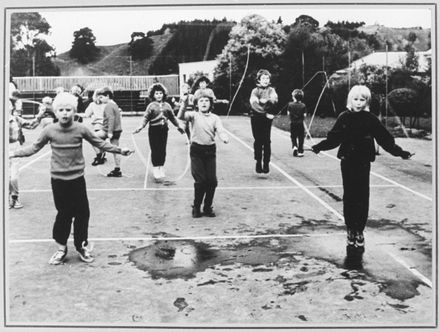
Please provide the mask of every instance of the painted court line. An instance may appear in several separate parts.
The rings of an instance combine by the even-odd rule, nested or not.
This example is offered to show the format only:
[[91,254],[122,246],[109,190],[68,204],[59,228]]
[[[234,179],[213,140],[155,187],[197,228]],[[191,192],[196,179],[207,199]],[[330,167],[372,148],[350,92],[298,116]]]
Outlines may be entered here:
[[[345,235],[345,233],[325,233],[319,234],[315,233],[313,234],[278,234],[256,235],[238,235],[216,236],[205,236],[173,237],[133,237],[121,238],[117,237],[103,238],[89,238],[88,241],[100,242],[115,241],[171,241],[194,240],[210,240],[233,239],[247,239],[270,238],[284,238],[307,237],[318,237],[340,235]],[[53,239],[19,239],[15,240],[10,240],[9,243],[11,244],[34,243],[42,243],[53,242]],[[73,239],[68,239],[69,242],[73,241]]]
[[50,154],[51,154],[51,150],[48,151],[34,159],[27,163],[21,167],[20,166],[19,171],[21,171],[33,164],[39,160],[45,157]]
[[[87,192],[124,191],[191,191],[195,189],[192,187],[162,187],[154,188],[150,187],[148,188],[87,188]],[[222,187],[220,186],[215,189],[218,190],[273,190],[300,189],[300,186],[267,186],[233,187]],[[20,192],[25,193],[51,192],[51,189],[30,189],[26,190],[20,190]],[[303,186],[309,188],[342,188],[342,185],[327,185],[323,186]],[[391,188],[397,186],[389,184],[391,185],[372,185],[369,187],[384,188]]]
[[[318,197],[308,190],[305,186],[301,184],[278,166],[271,162],[271,165],[285,176],[291,181],[299,186],[307,193],[312,197],[319,202],[328,209],[340,219],[344,222],[344,217]],[[409,270],[415,276],[425,282],[425,279],[431,282],[427,278],[422,275],[417,269],[411,267],[400,258],[387,252],[386,253],[402,266]],[[251,151],[254,150],[242,140],[233,134],[229,131],[225,129],[229,135],[233,137],[245,147]]]
[[[427,200],[432,201],[432,198],[414,190],[406,186],[388,178],[377,173],[373,171],[369,172],[375,176],[394,185],[399,187],[416,195]],[[325,151],[321,151],[320,154],[322,154],[332,159],[339,161],[340,160],[336,157]],[[279,130],[274,130],[281,136],[290,139],[290,135],[289,137],[287,133],[282,132]],[[308,147],[312,147],[310,145],[306,144]]]

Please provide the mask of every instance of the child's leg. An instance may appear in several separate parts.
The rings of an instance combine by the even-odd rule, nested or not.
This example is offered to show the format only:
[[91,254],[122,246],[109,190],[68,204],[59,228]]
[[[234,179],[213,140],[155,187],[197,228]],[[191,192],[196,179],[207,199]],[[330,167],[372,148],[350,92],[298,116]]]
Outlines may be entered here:
[[194,185],[194,197],[193,208],[198,212],[200,212],[200,207],[204,198],[206,190],[205,184],[206,182],[206,173],[205,164],[203,158],[203,154],[202,147],[194,143],[193,142],[190,149],[191,165],[191,172],[195,182]]
[[264,119],[263,136],[263,148],[264,152],[263,159],[263,169],[265,165],[266,167],[267,169],[269,164],[270,163],[271,155],[271,136],[272,120],[268,119]]
[[[18,158],[12,158],[10,159],[9,160],[9,195],[18,197],[19,195],[19,188],[18,184],[19,172],[19,168],[20,164]],[[15,143],[11,143],[9,150],[10,152],[16,149],[15,148],[15,147],[19,147],[19,143]]]
[[298,152],[302,154],[304,151],[304,146],[305,132],[303,124],[302,123],[299,127],[298,125]]
[[[113,156],[114,156],[115,168],[115,169],[120,169],[120,166],[121,158],[119,154],[114,153]],[[110,143],[114,145],[119,146],[119,143],[120,133],[115,133],[114,138],[113,136],[111,140],[110,138]]]
[[206,179],[206,192],[203,211],[210,216],[215,216],[212,211],[212,205],[215,192],[217,186],[216,167],[216,149],[215,144],[207,154],[205,161]]
[[254,158],[256,161],[261,163],[262,157],[263,138],[262,129],[262,118],[256,117],[251,117],[251,124],[252,132],[254,139]]
[[151,160],[153,167],[162,166],[160,163],[161,159],[161,151],[160,153],[161,145],[161,139],[160,135],[162,134],[160,128],[156,126],[150,126],[148,131],[149,141],[151,153]]
[[70,234],[71,226],[73,215],[73,209],[72,182],[58,179],[51,178],[51,183],[54,201],[57,212],[53,229],[53,239],[59,244],[65,246],[67,245],[67,241]]
[[292,146],[292,148],[297,147],[297,142],[296,137],[295,126],[292,122],[290,125],[290,134]]
[[83,245],[87,247],[88,235],[88,231],[90,212],[88,199],[86,189],[86,185],[84,177],[77,178],[79,179],[72,180],[72,195],[74,202],[74,245],[77,250],[81,249]]

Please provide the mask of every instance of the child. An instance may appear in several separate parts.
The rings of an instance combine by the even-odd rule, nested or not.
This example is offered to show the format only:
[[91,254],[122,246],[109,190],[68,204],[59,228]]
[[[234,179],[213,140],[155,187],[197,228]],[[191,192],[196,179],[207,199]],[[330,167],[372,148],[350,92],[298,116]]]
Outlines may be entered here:
[[[99,131],[98,130],[98,134],[101,138],[105,137],[109,138],[111,144],[118,146],[120,137],[122,132],[121,119],[121,111],[117,104],[113,101],[113,94],[112,90],[108,87],[104,87],[97,92],[97,95],[101,103],[105,105],[103,112],[103,127],[102,125],[103,132]],[[113,154],[114,158],[115,166],[114,170],[110,171],[107,175],[109,177],[121,177],[122,173],[120,169],[120,158],[117,154]],[[103,160],[103,152],[101,152],[100,159]]]
[[[107,105],[101,102],[101,97],[99,94],[100,89],[97,89],[93,92],[92,101],[85,110],[84,117],[90,117],[92,126],[94,131],[97,136],[104,140],[108,137],[104,129],[104,110]],[[96,166],[104,163],[106,159],[105,156],[105,152],[98,149],[94,147],[95,153],[96,151],[96,156],[94,160],[91,165]]]
[[376,116],[369,112],[369,105],[371,98],[370,90],[365,86],[355,85],[350,91],[347,98],[347,110],[339,115],[333,127],[329,132],[326,139],[313,146],[312,150],[317,154],[322,150],[330,150],[340,145],[337,156],[341,161],[341,167],[344,193],[343,198],[343,206],[345,223],[347,228],[347,248],[357,248],[364,249],[364,237],[363,232],[368,218],[369,202],[369,179],[371,162],[375,161],[375,152],[374,139],[387,151],[393,155],[407,159],[411,158],[411,153],[396,145],[393,137],[380,122]]
[[[18,149],[19,149],[21,144],[19,140],[20,138],[20,133],[23,127],[30,129],[35,128],[32,121],[27,121],[22,118],[14,112],[15,108],[13,106],[11,102],[9,105],[9,154],[11,154]],[[9,209],[13,208],[18,209],[23,208],[23,204],[21,202],[19,198],[19,188],[18,184],[19,178],[19,164],[18,160],[14,159],[9,159]]]
[[275,110],[275,106],[278,101],[278,96],[274,88],[270,86],[271,73],[263,68],[257,72],[257,87],[252,90],[250,98],[251,112],[251,122],[252,132],[254,139],[254,158],[256,161],[256,167],[255,169],[257,173],[269,173],[269,167],[271,151],[270,141],[272,121],[274,117]]
[[151,159],[153,166],[153,176],[157,182],[165,177],[164,165],[166,156],[166,149],[168,134],[168,119],[178,128],[179,132],[184,133],[184,128],[177,120],[171,107],[170,104],[164,101],[167,96],[167,89],[160,83],[154,83],[149,89],[149,96],[150,100],[153,100],[146,108],[141,126],[136,129],[133,133],[135,134],[139,132],[149,123],[149,131],[148,133],[151,152]]
[[217,186],[216,167],[216,151],[215,138],[216,132],[224,143],[228,143],[229,139],[223,128],[222,124],[219,117],[211,112],[213,108],[214,102],[211,95],[202,93],[195,101],[199,112],[193,111],[188,112],[184,109],[179,115],[180,119],[191,122],[191,144],[190,148],[191,168],[192,175],[195,181],[194,186],[194,203],[192,209],[192,217],[197,218],[203,216],[200,209],[204,198],[203,215],[210,217],[216,217],[212,207],[215,190]]
[[72,220],[74,225],[74,244],[81,260],[88,263],[93,262],[93,258],[88,247],[88,227],[90,214],[84,175],[85,164],[82,149],[82,139],[86,140],[93,145],[110,152],[129,156],[130,152],[127,148],[122,149],[100,139],[83,124],[73,121],[76,109],[77,101],[75,97],[68,93],[62,92],[55,97],[53,105],[59,121],[44,128],[36,142],[29,146],[15,151],[11,154],[10,158],[30,156],[42,149],[47,143],[51,144],[52,151],[51,164],[51,181],[54,200],[57,213],[53,229],[53,237],[59,247],[48,263],[56,265],[63,263],[67,252],[67,242],[70,232]]
[[303,145],[304,147],[305,127],[304,121],[306,114],[306,107],[302,100],[304,95],[303,91],[299,89],[295,89],[292,93],[292,97],[293,101],[288,104],[287,111],[290,117],[290,127],[292,146],[293,152],[293,156],[303,157],[304,150]]
[[[22,106],[22,102],[20,98],[20,94],[19,90],[15,89],[17,90],[12,91],[10,95],[9,102],[10,107],[12,114],[16,116],[21,117],[23,112]],[[23,145],[25,141],[25,137],[23,133],[22,127],[20,125],[18,133],[18,141],[20,145]]]
[[47,96],[42,99],[42,104],[39,108],[39,112],[33,122],[34,127],[38,126],[38,124],[42,124],[43,128],[50,124],[54,123],[57,119],[52,106],[53,99],[51,97]]
[[199,98],[201,94],[208,95],[213,98],[214,103],[228,103],[228,100],[221,99],[217,99],[212,89],[207,86],[211,83],[209,79],[205,76],[202,76],[198,78],[194,84],[194,99],[198,99]]
[[[194,108],[194,95],[190,93],[190,88],[189,84],[185,83],[184,83],[181,88],[181,93],[179,111],[177,117],[180,118],[181,113],[185,111],[192,111]],[[188,138],[189,140],[191,136],[189,122],[185,122],[185,132]]]

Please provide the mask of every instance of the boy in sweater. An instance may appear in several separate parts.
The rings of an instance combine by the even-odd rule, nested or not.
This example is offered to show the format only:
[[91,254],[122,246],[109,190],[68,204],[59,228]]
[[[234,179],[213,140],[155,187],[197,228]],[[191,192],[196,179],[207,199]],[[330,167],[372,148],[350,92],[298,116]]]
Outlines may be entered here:
[[[251,122],[252,132],[254,139],[254,158],[256,161],[256,173],[269,173],[269,166],[271,154],[271,131],[272,121],[274,117],[275,107],[278,101],[278,96],[274,88],[270,86],[271,75],[269,71],[261,68],[257,73],[257,87],[253,89],[250,96],[251,114]],[[263,160],[263,165],[261,164]]]
[[90,264],[94,259],[88,246],[88,227],[90,214],[84,175],[85,162],[83,157],[82,144],[83,138],[93,145],[108,152],[128,155],[132,152],[126,148],[120,148],[104,141],[92,133],[90,129],[74,120],[76,110],[77,100],[74,96],[68,93],[62,92],[55,97],[53,105],[59,121],[44,128],[39,137],[32,145],[13,151],[8,158],[24,157],[33,155],[43,148],[49,142],[52,148],[51,167],[51,182],[54,201],[57,213],[53,229],[53,238],[58,245],[58,249],[48,262],[54,265],[62,264],[67,254],[67,241],[70,233],[72,221],[74,228],[74,245],[79,254],[80,259]]
[[304,152],[304,148],[305,128],[304,120],[306,115],[306,105],[302,101],[304,95],[303,91],[299,89],[295,89],[292,93],[292,97],[293,101],[288,104],[287,111],[289,115],[291,123],[290,124],[290,129],[293,154],[294,158],[295,156],[302,157]]

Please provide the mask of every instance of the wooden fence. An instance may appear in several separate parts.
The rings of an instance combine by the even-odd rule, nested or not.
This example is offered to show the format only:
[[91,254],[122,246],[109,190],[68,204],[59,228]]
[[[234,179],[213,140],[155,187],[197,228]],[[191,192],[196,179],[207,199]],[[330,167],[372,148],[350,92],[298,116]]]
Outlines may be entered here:
[[105,86],[110,86],[115,91],[138,91],[147,90],[153,83],[158,82],[163,84],[168,90],[168,95],[179,95],[179,75],[173,75],[145,76],[83,76],[69,77],[65,76],[47,77],[14,77],[13,80],[17,85],[19,90],[25,92],[52,92],[58,87],[62,87],[68,90],[76,84],[79,84],[88,90],[93,90]]

